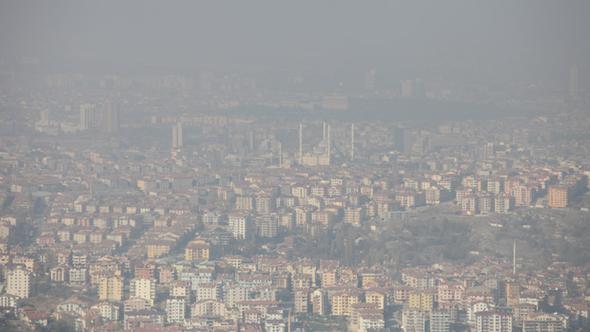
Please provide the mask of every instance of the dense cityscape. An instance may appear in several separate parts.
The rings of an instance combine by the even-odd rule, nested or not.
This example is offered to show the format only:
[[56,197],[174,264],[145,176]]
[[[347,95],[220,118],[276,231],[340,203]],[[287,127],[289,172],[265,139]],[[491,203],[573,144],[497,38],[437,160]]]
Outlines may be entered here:
[[4,56],[0,53],[0,331],[176,331],[305,332],[309,331],[532,332],[590,331],[590,94],[587,63],[564,62],[553,79],[514,79],[504,84],[440,75],[419,75],[368,64],[343,71],[329,67],[311,69],[245,66],[149,66],[141,64],[125,67],[86,60],[65,63],[34,56]]
[[[578,91],[574,67],[565,95],[546,96],[551,112],[473,119],[460,112],[457,120],[389,121],[355,119],[347,109],[378,100],[390,104],[389,114],[375,111],[375,117],[394,118],[400,108],[432,102],[456,104],[451,98],[440,100],[418,80],[408,80],[388,92],[375,89],[371,70],[359,96],[341,94],[282,96],[271,102],[249,79],[206,74],[193,78],[174,76],[140,78],[49,76],[32,90],[11,89],[13,77],[5,77],[8,87],[2,97],[2,264],[4,292],[0,299],[8,324],[26,323],[30,328],[65,321],[78,331],[171,327],[199,331],[286,331],[315,325],[362,332],[397,327],[409,331],[447,331],[458,328],[485,331],[488,324],[500,324],[502,332],[519,325],[525,331],[565,330],[570,326],[587,326],[589,266],[587,177],[590,171],[587,149],[590,120],[581,108],[588,106],[588,95]],[[270,111],[269,102],[280,111]]]

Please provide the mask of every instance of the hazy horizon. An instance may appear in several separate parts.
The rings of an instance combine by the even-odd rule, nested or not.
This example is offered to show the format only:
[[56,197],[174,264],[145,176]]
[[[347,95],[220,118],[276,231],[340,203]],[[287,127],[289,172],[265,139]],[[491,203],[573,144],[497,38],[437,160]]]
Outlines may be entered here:
[[17,1],[3,2],[0,14],[0,57],[10,61],[21,58],[33,58],[49,64],[76,64],[117,68],[149,66],[179,68],[223,67],[227,68],[246,67],[280,70],[314,70],[341,71],[377,69],[412,74],[416,76],[439,75],[460,77],[546,79],[560,75],[572,65],[577,65],[583,71],[588,70],[590,62],[590,39],[586,36],[590,28],[590,3],[586,1],[527,1],[509,2],[437,1],[421,2],[389,1],[299,1],[293,2],[261,1],[174,1],[170,2],[140,1],[61,1],[51,2]]

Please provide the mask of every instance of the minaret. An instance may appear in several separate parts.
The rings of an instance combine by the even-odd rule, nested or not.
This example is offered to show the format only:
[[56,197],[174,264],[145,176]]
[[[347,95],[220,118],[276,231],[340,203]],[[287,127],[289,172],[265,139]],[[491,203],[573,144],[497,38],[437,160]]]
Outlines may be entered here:
[[299,125],[299,164],[302,165],[303,163],[303,126],[301,122]]
[[283,155],[282,146],[282,142],[279,141],[279,167],[283,168]]
[[513,275],[516,276],[516,242],[514,239],[513,244]]
[[355,155],[355,128],[354,123],[352,123],[351,128],[351,161],[354,161]]
[[330,130],[331,128],[329,124],[327,126],[327,154],[328,164],[332,163],[331,162],[331,135]]
[[249,133],[249,146],[250,152],[254,151],[255,147],[255,135],[253,130],[252,129]]
[[177,131],[178,139],[177,137],[178,145],[180,148],[183,147],[183,130],[182,123],[180,122],[178,122],[177,127],[178,128]]

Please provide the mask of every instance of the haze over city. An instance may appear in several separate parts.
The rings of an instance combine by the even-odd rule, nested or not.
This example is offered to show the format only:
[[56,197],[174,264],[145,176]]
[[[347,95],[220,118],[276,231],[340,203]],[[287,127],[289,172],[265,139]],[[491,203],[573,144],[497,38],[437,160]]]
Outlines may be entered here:
[[590,1],[309,1],[24,1],[0,1],[0,331],[189,331],[292,332],[322,331],[487,332],[590,331],[590,197],[587,178],[590,174]]

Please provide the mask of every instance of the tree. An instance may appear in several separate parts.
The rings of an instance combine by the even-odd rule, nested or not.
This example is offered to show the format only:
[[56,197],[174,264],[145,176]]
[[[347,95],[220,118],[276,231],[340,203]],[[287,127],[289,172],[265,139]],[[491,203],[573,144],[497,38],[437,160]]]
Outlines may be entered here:
[[43,331],[48,332],[75,332],[74,324],[72,321],[61,319],[63,320],[57,320],[51,321]]

